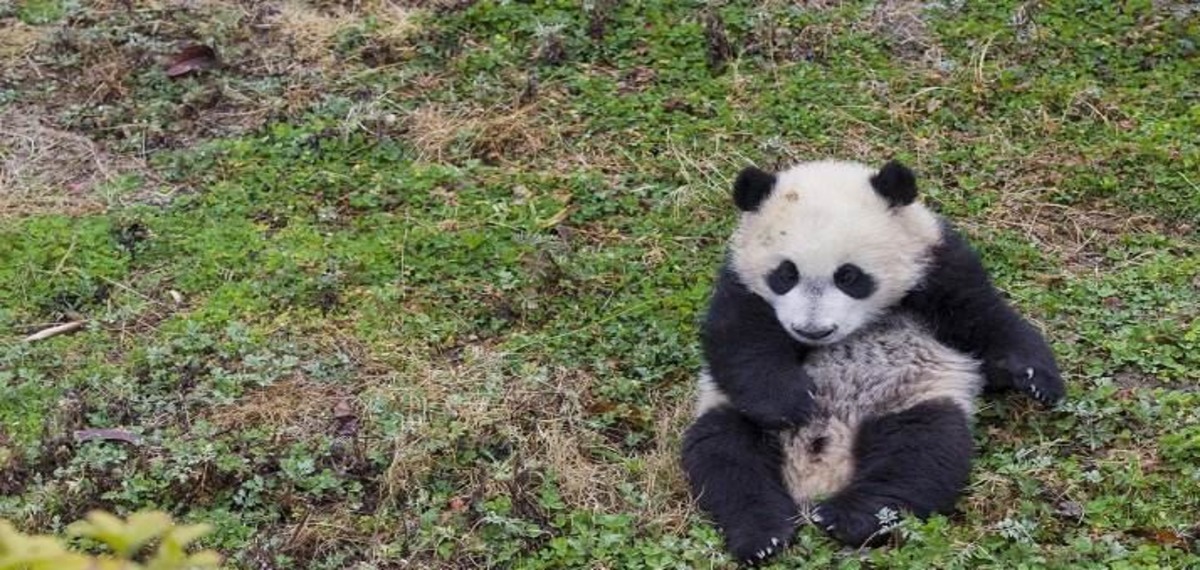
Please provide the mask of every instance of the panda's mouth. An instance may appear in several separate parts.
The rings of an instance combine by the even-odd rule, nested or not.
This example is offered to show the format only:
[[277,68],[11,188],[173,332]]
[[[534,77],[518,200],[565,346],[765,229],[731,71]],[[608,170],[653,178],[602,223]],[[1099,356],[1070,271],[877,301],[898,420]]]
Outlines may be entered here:
[[824,330],[814,331],[789,327],[788,332],[791,337],[803,345],[816,347],[834,344],[842,339],[845,335],[840,333],[835,325],[831,330]]
[[798,338],[805,341],[816,342],[820,342],[830,340],[834,333],[838,330],[838,326],[836,324],[825,327],[805,328],[793,327],[793,331]]

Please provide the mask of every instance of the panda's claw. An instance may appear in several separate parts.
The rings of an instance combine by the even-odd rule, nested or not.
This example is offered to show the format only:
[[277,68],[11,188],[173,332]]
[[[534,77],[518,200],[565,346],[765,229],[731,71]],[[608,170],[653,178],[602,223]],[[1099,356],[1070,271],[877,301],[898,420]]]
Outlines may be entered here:
[[778,538],[774,537],[771,537],[771,542],[773,546],[779,546],[780,542]]

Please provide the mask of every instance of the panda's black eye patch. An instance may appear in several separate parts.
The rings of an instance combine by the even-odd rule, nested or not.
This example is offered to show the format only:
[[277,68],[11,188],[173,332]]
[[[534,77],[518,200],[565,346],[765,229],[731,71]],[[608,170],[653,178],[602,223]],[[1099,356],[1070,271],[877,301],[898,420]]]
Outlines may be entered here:
[[852,264],[843,264],[834,272],[834,284],[842,291],[849,296],[856,299],[864,299],[868,297],[875,291],[876,285],[873,278],[856,265]]
[[771,290],[778,295],[782,295],[793,288],[798,283],[799,277],[798,269],[792,261],[784,261],[767,276],[767,283]]

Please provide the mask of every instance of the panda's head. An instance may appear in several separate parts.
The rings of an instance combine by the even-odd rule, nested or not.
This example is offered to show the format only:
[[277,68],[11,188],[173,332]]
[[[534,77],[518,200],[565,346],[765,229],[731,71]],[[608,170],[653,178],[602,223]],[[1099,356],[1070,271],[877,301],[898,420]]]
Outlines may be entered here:
[[742,283],[772,306],[780,325],[795,339],[807,345],[826,345],[838,342],[874,320],[898,303],[922,278],[929,251],[941,238],[937,217],[915,200],[917,192],[913,172],[893,160],[877,171],[859,163],[824,161],[804,163],[774,174],[751,167],[742,171],[735,182],[734,200],[742,215],[731,242],[731,267]]

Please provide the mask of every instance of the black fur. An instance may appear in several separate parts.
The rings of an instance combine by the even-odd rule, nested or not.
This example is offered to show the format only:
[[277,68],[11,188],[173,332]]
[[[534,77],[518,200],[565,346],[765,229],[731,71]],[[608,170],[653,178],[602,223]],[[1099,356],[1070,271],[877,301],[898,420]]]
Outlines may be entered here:
[[989,390],[1019,389],[1046,405],[1054,405],[1065,395],[1065,389],[1053,352],[1038,330],[1018,314],[993,285],[977,254],[949,223],[944,222],[942,228],[943,241],[931,252],[929,269],[920,285],[903,299],[902,306],[919,315],[928,325],[939,342],[981,359]]
[[739,174],[734,184],[734,202],[741,211],[755,211],[759,206],[770,194],[776,182],[776,176],[755,167],[746,167]]
[[877,288],[874,277],[864,272],[856,264],[842,264],[833,275],[835,285],[848,296],[857,299],[865,299],[874,293]]
[[693,494],[702,509],[711,515],[724,532],[728,549],[740,562],[757,563],[784,549],[794,533],[798,512],[782,481],[780,452],[778,438],[773,432],[765,431],[734,410],[716,409],[703,414],[686,432],[683,443],[683,463]]
[[900,412],[866,420],[861,426],[854,445],[855,474],[847,487],[814,509],[813,520],[841,542],[851,546],[877,545],[886,538],[888,528],[882,525],[881,515],[885,508],[898,516],[908,514],[923,518],[935,513],[950,513],[968,481],[973,451],[970,420],[962,409],[950,400],[931,400]]
[[917,195],[916,179],[914,173],[907,167],[892,159],[879,172],[870,178],[870,182],[876,192],[886,199],[891,207],[906,206],[912,203]]
[[802,425],[807,422],[813,403],[810,391],[813,383],[801,365],[809,350],[789,336],[780,325],[770,305],[743,285],[732,270],[725,266],[720,272],[702,333],[704,356],[715,382],[730,400],[735,408],[761,427],[775,429]]
[[797,268],[793,262],[789,261],[784,261],[774,270],[767,277],[767,282],[772,291],[778,295],[782,295],[793,288],[799,282],[799,276]]

